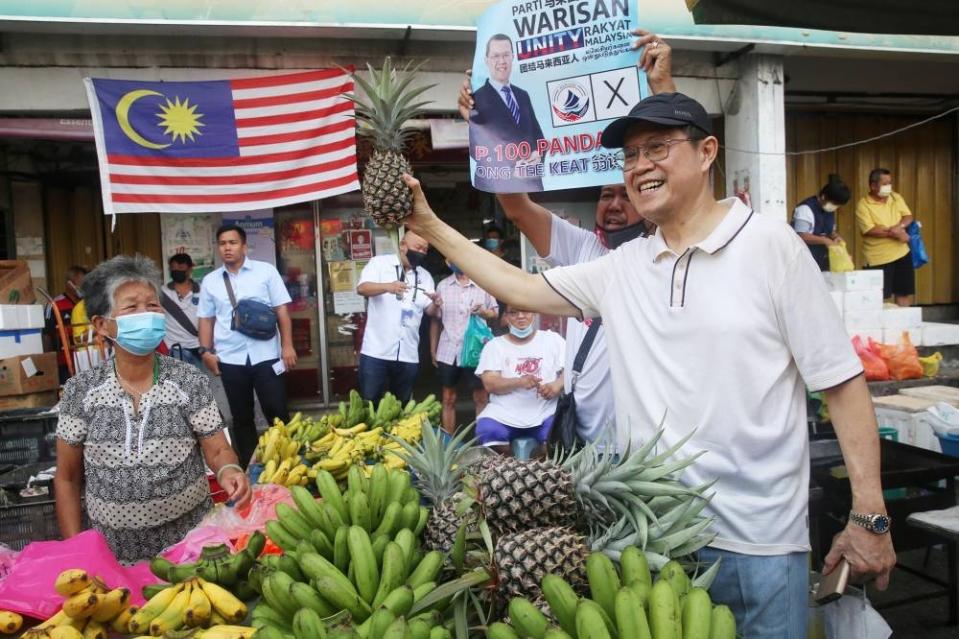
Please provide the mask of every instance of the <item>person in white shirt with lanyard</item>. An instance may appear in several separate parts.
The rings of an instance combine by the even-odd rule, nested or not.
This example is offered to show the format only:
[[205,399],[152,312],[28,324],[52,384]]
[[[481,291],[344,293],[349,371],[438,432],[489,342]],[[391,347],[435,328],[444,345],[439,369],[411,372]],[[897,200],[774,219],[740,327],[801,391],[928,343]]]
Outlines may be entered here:
[[[274,419],[288,420],[284,372],[295,367],[297,359],[292,340],[292,324],[288,309],[291,298],[276,268],[268,263],[247,258],[246,232],[240,226],[223,225],[215,233],[223,265],[205,276],[201,286],[200,304],[198,308],[200,353],[204,363],[214,375],[221,375],[233,419],[233,439],[241,464],[248,464],[258,443],[254,420],[254,390],[268,423],[272,424]],[[252,338],[250,329],[236,322],[242,314],[235,312],[241,305],[248,309],[254,305],[259,312],[273,310],[271,330]]]
[[[583,263],[599,258],[631,239],[646,235],[649,230],[646,221],[638,214],[626,195],[626,186],[621,183],[601,187],[595,210],[595,227],[591,230],[580,228],[558,217],[523,193],[512,194],[498,193],[497,198],[506,215],[530,241],[537,253],[552,266],[565,266]],[[607,352],[606,336],[600,321],[589,319],[584,322],[569,317],[566,327],[566,359],[565,392],[573,394],[578,436],[587,441],[595,440],[614,419],[613,391]],[[676,90],[671,74],[671,47],[647,31],[635,30],[634,48],[644,47],[638,65],[644,70],[652,93],[672,92]],[[469,120],[473,103],[468,75],[459,95],[459,110],[463,118]],[[578,357],[583,363],[580,371],[573,366]]]
[[368,300],[367,318],[359,362],[359,383],[361,396],[366,400],[376,402],[388,391],[404,403],[410,399],[418,370],[420,329],[423,314],[437,299],[433,278],[421,265],[426,257],[430,245],[417,234],[407,231],[400,242],[400,254],[378,255],[369,261],[362,271],[356,292]]

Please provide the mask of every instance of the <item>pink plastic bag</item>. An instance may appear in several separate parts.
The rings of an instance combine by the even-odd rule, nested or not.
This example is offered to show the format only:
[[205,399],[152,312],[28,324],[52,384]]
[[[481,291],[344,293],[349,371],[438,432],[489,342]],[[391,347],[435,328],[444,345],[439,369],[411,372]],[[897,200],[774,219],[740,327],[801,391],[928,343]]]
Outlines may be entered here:
[[0,544],[0,584],[12,568],[12,567],[19,555],[19,551],[15,551],[3,544]]
[[295,506],[290,493],[286,487],[273,484],[253,486],[253,495],[250,505],[241,511],[223,504],[216,505],[204,518],[196,528],[186,535],[184,539],[161,553],[166,558],[175,563],[193,562],[198,558],[203,547],[225,543],[233,553],[236,549],[233,540],[244,537],[256,531],[263,531],[267,521],[276,519],[276,506],[281,503]]
[[201,525],[187,534],[184,539],[161,553],[163,557],[177,564],[188,563],[197,561],[203,548],[209,546],[224,544],[229,548],[231,553],[235,550],[228,532],[215,526]]
[[142,605],[144,601],[141,593],[143,586],[160,582],[151,572],[146,561],[130,567],[120,566],[101,533],[95,530],[88,530],[66,540],[35,542],[28,544],[19,555],[7,576],[0,584],[0,609],[13,611],[37,619],[47,619],[61,609],[64,598],[54,590],[55,580],[62,571],[69,568],[82,568],[91,575],[100,577],[110,588],[125,587],[131,589],[131,604]]

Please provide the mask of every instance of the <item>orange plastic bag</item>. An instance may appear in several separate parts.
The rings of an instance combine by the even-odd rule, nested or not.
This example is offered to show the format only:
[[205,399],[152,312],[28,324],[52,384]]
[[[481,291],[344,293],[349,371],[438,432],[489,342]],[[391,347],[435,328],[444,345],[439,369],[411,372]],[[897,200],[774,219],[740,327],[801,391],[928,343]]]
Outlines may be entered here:
[[889,371],[894,380],[918,379],[923,377],[923,366],[919,360],[918,353],[910,338],[908,331],[903,331],[902,337],[898,345],[880,345],[881,357],[886,361]]
[[886,381],[891,379],[889,368],[883,358],[879,356],[871,339],[868,345],[864,344],[859,336],[855,336],[852,341],[855,350],[863,365],[867,381]]

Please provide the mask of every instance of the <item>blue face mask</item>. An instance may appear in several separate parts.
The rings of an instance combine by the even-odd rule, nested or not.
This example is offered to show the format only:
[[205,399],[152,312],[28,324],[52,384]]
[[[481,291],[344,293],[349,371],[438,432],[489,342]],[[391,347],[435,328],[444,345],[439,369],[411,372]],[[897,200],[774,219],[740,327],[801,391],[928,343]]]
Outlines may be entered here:
[[535,328],[532,323],[524,329],[521,329],[511,324],[509,328],[511,335],[519,339],[524,339],[530,336],[534,332]]
[[495,250],[499,248],[501,244],[502,240],[497,238],[485,238],[484,241],[484,245],[487,250]]
[[128,352],[135,355],[148,355],[156,349],[165,336],[165,317],[162,313],[152,312],[143,312],[112,318],[117,324],[118,331],[115,340],[116,344]]

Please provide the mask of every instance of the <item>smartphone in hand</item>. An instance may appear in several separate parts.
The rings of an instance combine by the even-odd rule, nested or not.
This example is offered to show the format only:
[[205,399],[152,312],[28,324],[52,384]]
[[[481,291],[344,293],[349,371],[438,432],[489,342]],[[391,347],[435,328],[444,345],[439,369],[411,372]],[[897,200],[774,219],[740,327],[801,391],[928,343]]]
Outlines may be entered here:
[[839,599],[842,595],[846,587],[850,572],[850,566],[844,557],[837,565],[832,572],[822,578],[814,596],[815,602],[819,605],[823,605]]

